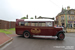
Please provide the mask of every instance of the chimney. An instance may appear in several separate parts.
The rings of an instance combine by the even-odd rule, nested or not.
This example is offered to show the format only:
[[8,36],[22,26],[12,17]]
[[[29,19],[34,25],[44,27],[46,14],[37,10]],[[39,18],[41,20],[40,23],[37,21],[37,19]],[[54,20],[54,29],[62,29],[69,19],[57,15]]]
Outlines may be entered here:
[[28,20],[28,15],[26,15],[26,16]]
[[35,14],[35,19],[37,19],[37,16]]
[[67,6],[67,10],[70,10],[70,6]]

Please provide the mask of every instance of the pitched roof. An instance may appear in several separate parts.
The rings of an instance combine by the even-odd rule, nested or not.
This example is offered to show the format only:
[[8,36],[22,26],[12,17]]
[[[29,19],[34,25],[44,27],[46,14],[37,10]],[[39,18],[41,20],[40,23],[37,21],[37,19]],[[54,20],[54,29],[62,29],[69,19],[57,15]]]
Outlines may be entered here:
[[62,8],[61,12],[56,16],[60,15],[64,15],[66,12],[66,14],[70,14],[70,15],[72,14],[71,13],[69,12],[74,11],[74,14],[73,13],[72,15],[74,15],[75,15],[75,11],[75,9],[73,9],[67,10]]

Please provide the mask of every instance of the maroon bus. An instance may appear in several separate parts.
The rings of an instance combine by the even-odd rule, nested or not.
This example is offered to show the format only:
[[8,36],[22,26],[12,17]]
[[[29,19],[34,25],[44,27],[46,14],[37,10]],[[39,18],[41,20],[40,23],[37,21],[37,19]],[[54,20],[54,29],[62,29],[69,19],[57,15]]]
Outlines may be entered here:
[[37,35],[41,36],[39,35],[46,36],[57,36],[57,39],[62,40],[65,38],[65,34],[63,33],[65,33],[63,29],[63,27],[54,27],[54,20],[48,19],[16,19],[16,24],[15,31],[16,29],[16,34],[21,35],[22,35],[26,38],[33,37],[33,35]]

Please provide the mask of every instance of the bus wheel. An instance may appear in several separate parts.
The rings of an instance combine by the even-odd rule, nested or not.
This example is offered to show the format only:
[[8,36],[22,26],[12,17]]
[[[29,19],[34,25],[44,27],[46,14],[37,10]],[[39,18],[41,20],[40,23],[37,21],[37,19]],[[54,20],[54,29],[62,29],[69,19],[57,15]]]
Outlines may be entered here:
[[59,33],[57,37],[58,37],[57,40],[63,40],[65,37],[64,33]]
[[24,36],[25,38],[29,38],[30,37],[30,33],[28,32],[24,32]]

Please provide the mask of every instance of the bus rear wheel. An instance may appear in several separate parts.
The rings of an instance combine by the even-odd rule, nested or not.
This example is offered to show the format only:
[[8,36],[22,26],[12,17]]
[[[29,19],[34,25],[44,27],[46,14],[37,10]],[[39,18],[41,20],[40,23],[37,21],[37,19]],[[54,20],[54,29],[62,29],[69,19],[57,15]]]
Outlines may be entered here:
[[29,38],[30,37],[30,33],[28,32],[24,32],[24,36],[25,38]]
[[64,33],[59,33],[57,37],[58,37],[57,40],[63,40],[65,37]]

